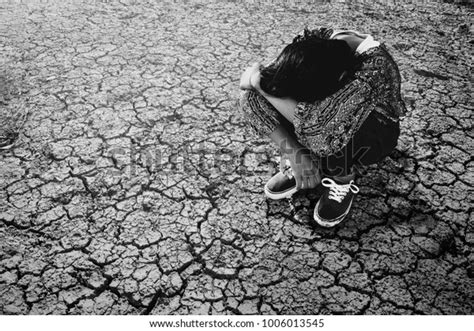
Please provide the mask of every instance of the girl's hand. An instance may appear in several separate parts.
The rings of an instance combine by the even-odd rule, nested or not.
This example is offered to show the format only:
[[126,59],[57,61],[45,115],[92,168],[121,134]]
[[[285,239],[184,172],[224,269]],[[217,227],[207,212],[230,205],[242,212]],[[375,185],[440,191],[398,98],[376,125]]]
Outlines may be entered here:
[[260,64],[258,63],[254,63],[254,64],[246,69],[242,75],[240,79],[240,83],[239,85],[240,89],[247,90],[254,88],[256,86],[251,83],[255,82],[259,83],[260,72],[259,67],[260,69]]
[[250,79],[250,83],[252,87],[261,93],[263,93],[263,92],[260,87],[260,80],[261,76],[260,71],[260,66],[259,64],[258,70],[254,71]]
[[311,154],[303,149],[298,149],[293,153],[291,153],[286,156],[290,162],[293,174],[296,181],[296,190],[304,189],[308,189],[315,188],[321,181],[318,164],[311,156]]

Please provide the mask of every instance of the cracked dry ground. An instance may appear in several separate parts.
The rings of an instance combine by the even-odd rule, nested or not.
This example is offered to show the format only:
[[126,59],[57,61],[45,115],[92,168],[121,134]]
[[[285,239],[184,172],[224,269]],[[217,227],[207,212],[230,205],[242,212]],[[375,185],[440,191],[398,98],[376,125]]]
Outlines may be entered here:
[[[473,152],[472,113],[469,78],[472,31],[468,23],[472,9],[449,4],[357,7],[339,5],[238,5],[233,2],[189,2],[185,5],[102,1],[48,5],[12,1],[0,3],[1,76],[4,115],[25,112],[28,116],[14,148],[1,151],[0,308],[3,314],[469,314],[473,313],[473,256],[474,233],[472,219]],[[243,67],[255,60],[269,61],[304,25],[354,27],[386,42],[400,67],[409,114],[404,119],[398,149],[378,167],[371,167],[359,182],[361,190],[348,221],[336,229],[327,230],[312,226],[310,216],[318,194],[299,194],[290,200],[275,202],[265,199],[261,188],[275,169],[277,153],[266,140],[255,140],[237,112],[238,80]]]

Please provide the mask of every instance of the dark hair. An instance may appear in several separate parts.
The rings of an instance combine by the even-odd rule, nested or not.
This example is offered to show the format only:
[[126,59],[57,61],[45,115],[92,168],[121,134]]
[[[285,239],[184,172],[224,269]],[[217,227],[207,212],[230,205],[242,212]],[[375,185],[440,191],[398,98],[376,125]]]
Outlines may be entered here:
[[278,97],[290,97],[298,101],[305,101],[309,102],[322,99],[336,91],[343,84],[340,79],[343,72],[352,73],[356,66],[356,58],[346,41],[322,38],[315,32],[305,29],[303,34],[294,38],[292,43],[286,46],[274,62],[261,70],[260,86],[266,93]]

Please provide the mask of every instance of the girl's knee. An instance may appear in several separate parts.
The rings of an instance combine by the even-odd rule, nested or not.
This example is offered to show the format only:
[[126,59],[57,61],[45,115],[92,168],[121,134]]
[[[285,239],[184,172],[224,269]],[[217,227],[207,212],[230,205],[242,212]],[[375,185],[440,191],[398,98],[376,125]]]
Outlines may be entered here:
[[268,101],[259,93],[253,90],[244,90],[240,96],[240,109],[244,117],[249,125],[258,136],[268,136],[280,123],[278,117],[278,113]]
[[240,107],[244,112],[251,112],[256,110],[255,108],[256,102],[255,102],[258,97],[257,95],[258,93],[252,90],[245,90],[241,92],[239,101]]

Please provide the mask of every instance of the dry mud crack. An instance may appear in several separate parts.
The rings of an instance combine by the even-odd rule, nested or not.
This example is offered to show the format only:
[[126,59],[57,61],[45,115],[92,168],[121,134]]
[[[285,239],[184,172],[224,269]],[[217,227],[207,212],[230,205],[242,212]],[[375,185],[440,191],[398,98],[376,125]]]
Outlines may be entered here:
[[[472,7],[430,2],[394,6],[380,5],[308,4],[301,0],[292,5],[221,1],[191,1],[184,4],[145,2],[94,1],[64,2],[5,1],[0,3],[0,33],[2,134],[26,117],[14,146],[0,151],[0,310],[2,314],[452,314],[473,314],[474,225],[472,215],[473,178],[472,87],[469,79],[472,43]],[[409,112],[402,122],[402,133],[397,150],[379,166],[370,168],[358,184],[362,188],[347,223],[331,231],[312,226],[310,216],[318,194],[299,194],[289,201],[267,201],[261,188],[275,169],[276,152],[267,142],[251,136],[237,110],[238,78],[244,66],[254,61],[269,61],[303,26],[347,26],[370,33],[386,43],[400,67]]]

